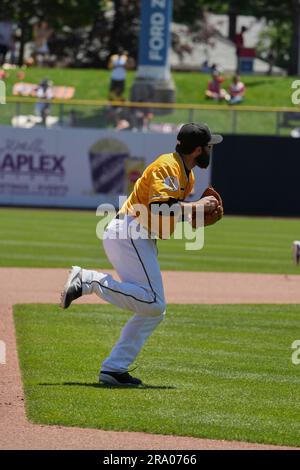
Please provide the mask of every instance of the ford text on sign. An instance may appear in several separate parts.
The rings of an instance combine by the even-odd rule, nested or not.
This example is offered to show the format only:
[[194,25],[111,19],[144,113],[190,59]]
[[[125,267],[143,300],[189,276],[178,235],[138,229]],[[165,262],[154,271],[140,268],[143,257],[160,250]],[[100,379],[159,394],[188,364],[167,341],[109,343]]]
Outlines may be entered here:
[[172,8],[172,0],[142,0],[142,10],[141,19],[142,21],[140,37],[140,42],[139,65],[149,65],[164,66],[167,61],[168,50],[170,43],[170,27]]

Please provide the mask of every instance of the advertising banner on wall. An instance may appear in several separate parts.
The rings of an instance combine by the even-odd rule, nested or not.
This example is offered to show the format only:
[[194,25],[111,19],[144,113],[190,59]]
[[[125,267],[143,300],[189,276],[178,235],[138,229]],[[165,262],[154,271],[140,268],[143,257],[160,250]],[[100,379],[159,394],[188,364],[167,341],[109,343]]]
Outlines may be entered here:
[[[141,175],[146,166],[161,154],[173,152],[176,142],[176,135],[132,132],[127,131],[119,132],[104,130],[68,129],[17,129],[1,125],[0,130],[0,205],[52,207],[95,208],[102,203],[110,203],[118,206],[119,196],[129,194],[132,190],[135,182]],[[210,180],[210,170],[197,170],[195,190],[192,199],[198,199]]]

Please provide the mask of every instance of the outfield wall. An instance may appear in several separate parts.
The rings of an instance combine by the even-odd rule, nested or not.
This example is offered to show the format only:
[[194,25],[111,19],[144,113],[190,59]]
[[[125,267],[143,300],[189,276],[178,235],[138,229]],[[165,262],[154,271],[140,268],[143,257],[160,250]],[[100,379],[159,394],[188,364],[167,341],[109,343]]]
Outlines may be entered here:
[[[99,204],[108,203],[118,206],[118,197],[130,193],[136,180],[147,166],[160,154],[173,151],[176,144],[176,135],[125,131],[119,132],[104,130],[70,129],[48,129],[42,128],[24,129],[2,126],[0,130],[0,205],[31,206],[47,207],[96,208]],[[194,198],[198,199],[210,181],[210,169],[201,171],[201,183],[200,179],[200,170],[196,171],[197,184]]]
[[225,213],[230,214],[285,216],[300,216],[300,139],[296,139],[284,137],[275,137],[226,135],[222,144],[215,147],[212,172],[212,183],[222,195],[224,201]]
[[[100,203],[111,203],[118,206],[118,196],[128,194],[146,166],[160,154],[172,151],[176,143],[176,134],[144,133],[140,132],[86,129],[47,129],[40,127],[32,129],[23,129],[0,125],[0,205],[85,208],[95,209]],[[222,144],[215,147],[212,167],[207,170],[196,170],[196,189],[192,199],[197,200],[210,181],[222,195],[226,214],[290,216],[300,216],[300,139],[281,137],[226,135]]]

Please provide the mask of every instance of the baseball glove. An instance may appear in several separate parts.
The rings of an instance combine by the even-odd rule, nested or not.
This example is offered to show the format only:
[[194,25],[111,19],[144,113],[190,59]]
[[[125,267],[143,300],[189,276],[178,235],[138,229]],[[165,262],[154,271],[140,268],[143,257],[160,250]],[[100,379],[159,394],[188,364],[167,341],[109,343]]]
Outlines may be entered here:
[[[209,203],[204,205],[204,226],[212,225],[219,221],[223,216],[224,212],[222,199],[219,193],[212,187],[208,187],[201,196],[200,200],[206,198],[209,200]],[[198,221],[196,217],[197,210],[195,206],[195,210],[193,210],[191,224],[194,229],[198,227]]]
[[220,195],[213,187],[209,186],[204,192],[201,197],[200,199],[204,198],[205,197],[212,196],[216,198],[219,203],[220,206],[223,207],[223,203],[222,199]]

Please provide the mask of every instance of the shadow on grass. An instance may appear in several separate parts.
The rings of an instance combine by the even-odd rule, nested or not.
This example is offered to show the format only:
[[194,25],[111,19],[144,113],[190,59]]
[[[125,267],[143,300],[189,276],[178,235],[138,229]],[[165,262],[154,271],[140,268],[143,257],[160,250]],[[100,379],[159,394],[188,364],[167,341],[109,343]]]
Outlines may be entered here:
[[138,389],[142,390],[145,389],[170,390],[174,390],[177,388],[173,386],[159,386],[149,385],[145,384],[137,386],[125,386],[127,385],[121,386],[108,385],[106,384],[98,383],[70,382],[64,382],[60,383],[41,383],[37,385],[46,386],[76,386],[89,387],[102,389],[106,388],[113,389],[119,389],[123,388],[130,389]]
[[272,80],[263,80],[253,81],[249,81],[249,82],[245,80],[246,82],[246,86],[250,88],[251,87],[255,87],[263,85],[272,83]]

